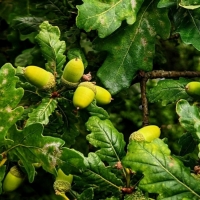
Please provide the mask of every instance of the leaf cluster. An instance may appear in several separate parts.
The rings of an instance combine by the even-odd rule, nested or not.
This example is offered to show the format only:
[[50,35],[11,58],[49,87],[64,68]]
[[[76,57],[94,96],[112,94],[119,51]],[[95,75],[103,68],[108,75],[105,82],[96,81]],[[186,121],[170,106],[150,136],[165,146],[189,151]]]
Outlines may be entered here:
[[[183,77],[169,70],[199,70],[199,19],[200,1],[154,0],[149,1],[113,0],[62,0],[28,1],[24,0],[16,1],[1,1],[0,12],[1,27],[0,40],[4,46],[0,49],[0,59],[2,63],[0,71],[0,198],[7,199],[25,199],[31,195],[35,199],[47,199],[58,200],[64,197],[54,195],[53,184],[57,176],[58,169],[62,169],[65,174],[72,174],[74,178],[66,199],[90,200],[95,199],[119,200],[138,199],[200,199],[199,180],[199,147],[200,136],[199,127],[200,123],[199,98],[190,96],[186,92],[185,87],[194,77],[198,82],[198,72],[189,77],[186,71]],[[114,99],[108,106],[98,106],[95,100],[85,109],[78,110],[73,106],[72,99],[75,89],[69,89],[62,85],[61,78],[65,64],[71,59],[77,57],[82,58],[86,72],[91,72],[93,81],[109,90]],[[48,91],[40,90],[27,81],[24,77],[23,70],[28,65],[37,65],[52,73],[56,80],[56,86]],[[2,185],[5,176],[12,165],[19,165],[26,175],[26,181],[24,187],[11,194],[3,194]],[[161,128],[161,138],[157,138],[151,142],[129,140],[129,135],[141,127],[144,121],[142,114],[151,118],[150,122],[157,125]],[[161,70],[168,70],[168,75],[164,77],[157,77]],[[148,107],[147,102],[154,112],[146,113]],[[45,187],[40,181],[45,178]],[[38,192],[40,185],[43,190]],[[2,50],[5,46],[7,51]]]

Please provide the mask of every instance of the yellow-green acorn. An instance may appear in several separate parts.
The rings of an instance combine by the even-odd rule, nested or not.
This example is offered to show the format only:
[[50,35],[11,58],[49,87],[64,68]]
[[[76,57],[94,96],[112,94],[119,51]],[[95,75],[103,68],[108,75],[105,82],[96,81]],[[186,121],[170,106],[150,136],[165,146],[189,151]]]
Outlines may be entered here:
[[150,142],[156,138],[159,138],[161,132],[159,127],[155,125],[149,125],[147,126],[146,126],[142,128],[137,131],[132,133],[130,136],[130,140],[143,141],[145,141]]
[[200,96],[200,82],[192,81],[194,82],[190,82],[186,85],[185,89],[188,95],[195,97],[196,96]]
[[84,66],[82,60],[79,58],[73,58],[75,59],[71,59],[66,65],[63,72],[61,79],[62,83],[67,86],[71,88],[76,87],[78,86],[79,82],[83,75],[84,71]]
[[10,168],[10,170],[7,174],[3,182],[3,191],[6,192],[10,192],[15,190],[22,184],[25,179],[25,175],[20,169],[18,166],[14,166]]
[[73,102],[74,106],[78,109],[82,109],[87,107],[94,99],[95,97],[96,89],[94,84],[90,82],[83,82],[79,84],[74,93],[73,98]]
[[56,83],[54,75],[51,73],[42,68],[35,66],[27,66],[24,71],[24,75],[28,82],[29,82],[33,85],[40,89],[49,89],[54,87]]
[[95,97],[97,104],[103,105],[108,104],[111,102],[112,98],[110,92],[104,88],[99,86],[95,86],[96,88],[96,93]]
[[53,186],[55,191],[57,192],[64,193],[70,190],[71,188],[71,184],[73,180],[73,175],[71,174],[67,175],[60,169],[58,169],[58,173],[55,181]]

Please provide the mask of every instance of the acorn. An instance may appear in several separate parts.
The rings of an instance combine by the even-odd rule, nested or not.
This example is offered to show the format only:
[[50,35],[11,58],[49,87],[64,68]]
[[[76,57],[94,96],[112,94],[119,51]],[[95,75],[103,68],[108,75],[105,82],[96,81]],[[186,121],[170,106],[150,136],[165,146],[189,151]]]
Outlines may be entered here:
[[131,134],[129,139],[132,140],[141,141],[145,141],[150,142],[155,139],[160,137],[161,132],[159,127],[155,125],[149,125],[147,126],[146,126]]
[[58,173],[55,181],[53,186],[56,193],[64,193],[70,190],[71,188],[71,184],[73,180],[73,175],[71,174],[67,175],[60,169],[58,169]]
[[7,174],[3,182],[3,191],[6,192],[11,192],[15,190],[23,183],[25,179],[25,175],[20,169],[17,165],[12,167],[11,167],[9,172]]
[[111,102],[112,98],[110,92],[104,88],[99,86],[95,86],[96,90],[96,94],[95,97],[97,104],[104,105],[109,104]]
[[40,89],[41,89],[45,90],[50,89],[54,87],[56,83],[55,78],[53,74],[47,71],[42,68],[35,66],[27,66],[24,70],[24,75],[28,82],[29,82],[33,85]]
[[200,96],[200,82],[192,81],[194,82],[190,82],[186,85],[185,89],[188,95],[193,96],[191,97],[196,97]]
[[83,82],[79,84],[74,93],[73,98],[73,102],[74,106],[78,109],[82,109],[85,108],[94,100],[96,92],[96,89],[94,84],[90,82]]
[[71,59],[66,65],[63,71],[63,73],[61,79],[62,83],[69,88],[73,88],[77,87],[79,83],[81,78],[82,78],[84,71],[84,65],[81,59],[77,58],[73,58],[75,59]]

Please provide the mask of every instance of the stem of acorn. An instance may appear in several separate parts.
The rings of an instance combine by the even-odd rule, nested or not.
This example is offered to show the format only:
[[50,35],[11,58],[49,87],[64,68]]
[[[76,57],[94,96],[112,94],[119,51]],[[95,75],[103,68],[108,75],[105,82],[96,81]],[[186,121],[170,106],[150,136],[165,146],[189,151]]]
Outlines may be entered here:
[[56,195],[58,195],[62,197],[66,200],[70,200],[69,199],[65,194],[66,193],[56,192]]
[[126,168],[125,168],[126,178],[126,187],[129,188],[130,186],[130,172],[131,174],[130,169]]
[[2,156],[2,160],[0,162],[0,167],[5,164],[5,163],[7,160],[7,156],[5,152],[1,153],[3,154],[0,154]]

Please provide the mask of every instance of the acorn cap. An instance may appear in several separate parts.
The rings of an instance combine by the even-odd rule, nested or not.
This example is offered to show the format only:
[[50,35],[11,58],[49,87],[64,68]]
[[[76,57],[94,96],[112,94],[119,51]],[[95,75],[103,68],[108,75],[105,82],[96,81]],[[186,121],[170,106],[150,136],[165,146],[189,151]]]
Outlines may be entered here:
[[81,87],[86,87],[90,89],[96,94],[96,89],[95,85],[91,82],[82,82],[77,86],[79,87],[83,86]]
[[68,88],[72,88],[70,89],[75,88],[79,85],[80,82],[75,83],[67,81],[68,80],[64,79],[63,75],[61,78],[61,80],[62,84],[66,86]]
[[130,140],[143,141],[145,141],[145,136],[144,138],[143,134],[139,133],[141,132],[136,131],[134,132],[130,135],[129,141]]
[[69,182],[71,184],[73,180],[73,175],[71,174],[66,175],[63,171],[59,168],[57,173],[56,180],[60,180]]
[[25,175],[20,168],[16,165],[10,168],[10,173],[16,177],[20,178],[24,178],[25,176]]
[[49,72],[48,71],[49,75],[49,80],[46,85],[45,85],[40,89],[48,89],[53,88],[56,84],[55,78],[53,74]]
[[60,193],[64,193],[70,190],[71,188],[71,184],[67,181],[60,180],[56,180],[53,185],[54,190],[60,192]]

